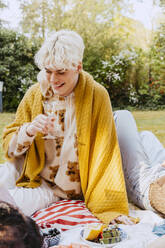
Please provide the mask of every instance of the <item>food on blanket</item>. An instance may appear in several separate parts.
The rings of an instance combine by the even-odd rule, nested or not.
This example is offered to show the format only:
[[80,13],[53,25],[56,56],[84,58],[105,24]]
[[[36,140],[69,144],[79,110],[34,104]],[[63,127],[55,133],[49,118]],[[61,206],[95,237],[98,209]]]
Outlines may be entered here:
[[131,224],[136,224],[140,222],[140,218],[137,217],[137,218],[131,216],[127,216],[121,215],[123,216],[120,216],[115,219],[115,223],[118,224],[126,224],[128,218],[128,222],[129,220],[133,223]]
[[119,236],[117,237],[106,238],[100,239],[100,243],[104,245],[105,244],[113,244],[121,241],[123,239]]
[[135,224],[136,224],[140,222],[140,218],[139,217],[135,218],[135,217],[128,216],[131,221]]
[[[89,227],[89,231],[88,233],[92,235],[90,235],[90,241],[88,238],[88,242],[89,241],[102,244],[102,245],[107,244],[111,244],[116,243],[122,241],[125,237],[126,239],[126,234],[116,225],[111,225],[105,228],[104,224],[103,226],[102,224],[102,229],[100,228],[99,232],[95,232],[98,231],[99,227],[98,229],[91,229]],[[87,240],[85,237],[85,232],[87,233],[87,229],[88,228],[84,229],[83,238],[84,238]],[[94,235],[95,234],[97,235]]]
[[102,234],[103,238],[107,238],[116,237],[120,236],[120,229],[116,226],[112,227],[109,227],[104,229]]
[[60,234],[60,231],[56,228],[52,229],[49,229],[48,232],[43,232],[43,236],[49,236],[47,235],[55,236]]
[[54,229],[50,229],[44,230],[44,233],[41,229],[41,231],[43,235],[44,239],[43,243],[44,242],[45,247],[51,247],[59,244],[60,238],[61,238],[61,234],[60,230],[56,229],[58,228],[52,228]]
[[97,239],[100,234],[100,232],[101,234],[105,226],[106,225],[101,224],[94,224],[96,225],[92,224],[94,225],[89,225],[84,229],[84,233],[83,235],[85,239],[91,241]]
[[116,226],[111,226],[113,227],[109,227],[103,230],[102,236],[103,237],[99,239],[99,242],[102,244],[112,244],[118,242],[120,242],[122,239],[121,233],[121,229]]

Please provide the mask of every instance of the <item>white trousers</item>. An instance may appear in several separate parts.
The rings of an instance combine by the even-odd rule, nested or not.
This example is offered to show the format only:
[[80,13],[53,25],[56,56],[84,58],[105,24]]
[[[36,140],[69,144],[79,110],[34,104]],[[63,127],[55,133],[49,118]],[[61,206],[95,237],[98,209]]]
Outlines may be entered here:
[[19,175],[15,167],[12,163],[7,162],[3,164],[0,164],[0,200],[6,201],[12,204],[17,206],[25,215],[29,216],[33,214],[34,212],[38,210],[46,207],[53,202],[57,201],[59,198],[55,196],[52,189],[47,185],[45,181],[42,181],[42,185],[36,188],[31,188],[17,187],[15,183]]
[[114,116],[119,143],[121,153],[126,184],[128,196],[130,200],[141,208],[153,210],[150,204],[149,198],[148,196],[150,184],[160,177],[165,175],[165,168],[160,165],[165,161],[165,149],[156,137],[152,132],[146,131],[138,132],[136,124],[134,119],[132,115],[129,111],[125,110],[120,110],[115,112],[114,111]]

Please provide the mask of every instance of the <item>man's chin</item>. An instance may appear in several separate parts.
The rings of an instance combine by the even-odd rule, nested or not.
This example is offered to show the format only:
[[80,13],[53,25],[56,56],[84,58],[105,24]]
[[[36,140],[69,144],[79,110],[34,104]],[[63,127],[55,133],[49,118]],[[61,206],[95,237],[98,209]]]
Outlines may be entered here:
[[66,93],[59,91],[61,90],[55,90],[54,88],[53,93],[56,95],[63,96],[67,96],[67,94],[64,94]]

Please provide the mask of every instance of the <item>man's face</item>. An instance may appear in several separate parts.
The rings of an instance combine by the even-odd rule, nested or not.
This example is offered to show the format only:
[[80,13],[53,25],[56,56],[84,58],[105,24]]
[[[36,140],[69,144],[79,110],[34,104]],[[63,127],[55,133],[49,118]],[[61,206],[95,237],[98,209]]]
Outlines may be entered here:
[[69,70],[61,69],[62,70],[50,69],[49,67],[45,67],[45,68],[47,79],[50,83],[55,94],[57,94],[61,96],[67,96],[72,92],[75,87],[77,83],[79,74],[78,69],[73,70]]

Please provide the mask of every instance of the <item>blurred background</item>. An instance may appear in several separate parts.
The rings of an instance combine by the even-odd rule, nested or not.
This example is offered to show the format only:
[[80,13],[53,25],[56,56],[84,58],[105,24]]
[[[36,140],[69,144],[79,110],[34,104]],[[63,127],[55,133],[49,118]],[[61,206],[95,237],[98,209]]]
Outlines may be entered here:
[[71,29],[77,31],[83,38],[85,43],[84,70],[90,72],[96,80],[107,88],[114,108],[148,109],[156,110],[165,108],[165,0],[0,0],[0,81],[4,82],[3,89],[3,111],[14,112],[28,87],[32,84],[36,82],[36,77],[38,70],[34,64],[33,56],[36,52],[45,38],[53,31],[61,29]]

